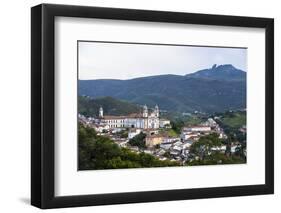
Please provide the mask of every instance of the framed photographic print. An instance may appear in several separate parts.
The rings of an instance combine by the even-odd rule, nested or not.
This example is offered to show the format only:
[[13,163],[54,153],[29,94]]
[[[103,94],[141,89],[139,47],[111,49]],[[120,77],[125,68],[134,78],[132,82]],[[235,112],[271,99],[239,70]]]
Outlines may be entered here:
[[144,202],[266,194],[273,194],[274,188],[274,20],[269,18],[244,17],[110,8],[43,4],[31,8],[31,59],[32,92],[31,189],[31,204],[41,208],[51,208]]

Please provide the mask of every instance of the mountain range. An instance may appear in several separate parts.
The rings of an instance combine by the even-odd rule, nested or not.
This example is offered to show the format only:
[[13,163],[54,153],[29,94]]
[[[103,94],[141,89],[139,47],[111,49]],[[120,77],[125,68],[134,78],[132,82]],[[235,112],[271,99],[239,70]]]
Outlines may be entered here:
[[164,110],[180,112],[191,112],[195,111],[206,112],[221,112],[227,110],[233,110],[246,108],[246,72],[236,68],[230,64],[226,64],[224,65],[214,65],[208,69],[200,70],[196,72],[185,75],[174,75],[170,74],[166,75],[151,76],[131,79],[127,80],[109,79],[87,80],[79,80],[79,96],[89,96],[92,98],[107,97],[107,96],[133,103],[143,105],[145,104],[152,107],[157,104],[159,105],[160,109]]

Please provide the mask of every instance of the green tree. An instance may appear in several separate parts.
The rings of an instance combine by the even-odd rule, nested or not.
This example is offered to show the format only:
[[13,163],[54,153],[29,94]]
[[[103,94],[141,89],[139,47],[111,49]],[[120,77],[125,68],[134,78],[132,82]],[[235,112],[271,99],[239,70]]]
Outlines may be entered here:
[[[216,133],[201,137],[198,141],[193,143],[190,148],[190,154],[194,156],[198,156],[199,158],[198,160],[194,160],[186,162],[188,163],[186,164],[190,166],[197,165],[204,165],[225,164],[231,164],[244,163],[246,162],[246,158],[247,157],[243,158],[239,155],[245,150],[244,148],[242,152],[242,147],[236,150],[239,154],[233,155],[223,153],[218,150],[212,149],[213,148],[217,147],[221,147],[221,145],[226,144],[226,145],[231,144],[231,138],[230,138],[225,142],[219,138],[217,134],[214,134]],[[228,148],[231,149],[231,146]]]
[[198,141],[193,143],[190,148],[190,153],[195,154],[193,155],[199,156],[200,160],[204,160],[207,157],[213,153],[212,148],[219,147],[221,147],[222,143],[222,142],[221,138],[220,140],[218,134],[214,133],[209,135],[201,137],[200,137]]
[[78,130],[79,138],[79,162],[78,164],[79,170],[107,169],[134,168],[152,167],[175,166],[179,166],[179,163],[170,161],[169,160],[161,161],[157,158],[149,154],[143,153],[138,154],[138,153],[133,152],[126,148],[121,148],[109,138],[102,136],[98,136],[93,128],[85,127],[81,124],[79,124],[79,132]]
[[121,138],[128,138],[128,130],[122,130],[118,132],[115,134]]
[[172,129],[178,134],[182,133],[181,132],[181,130],[184,125],[184,121],[180,120],[176,121],[172,121],[171,124]]
[[142,132],[140,132],[140,133],[131,139],[130,139],[128,143],[132,146],[136,146],[140,148],[145,148],[146,146],[145,147],[145,142],[146,134]]

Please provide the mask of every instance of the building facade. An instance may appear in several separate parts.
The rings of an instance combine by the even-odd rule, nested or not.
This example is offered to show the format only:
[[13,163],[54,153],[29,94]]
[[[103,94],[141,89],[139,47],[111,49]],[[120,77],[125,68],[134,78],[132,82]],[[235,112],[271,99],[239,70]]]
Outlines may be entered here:
[[171,127],[170,120],[165,119],[161,119],[160,118],[159,123],[160,128],[170,128]]
[[211,127],[209,126],[193,126],[189,127],[185,127],[181,130],[184,132],[209,132],[211,131]]
[[152,147],[154,146],[162,143],[164,138],[162,135],[150,135],[146,137],[145,140],[145,145],[148,147]]
[[103,109],[104,108],[100,107],[99,112],[99,118],[101,122],[109,126],[109,128],[129,128],[150,129],[158,129],[159,127],[159,109],[157,105],[156,105],[154,109],[150,114],[147,107],[146,104],[143,108],[142,113],[138,113],[132,114],[125,116],[107,116],[103,114]]

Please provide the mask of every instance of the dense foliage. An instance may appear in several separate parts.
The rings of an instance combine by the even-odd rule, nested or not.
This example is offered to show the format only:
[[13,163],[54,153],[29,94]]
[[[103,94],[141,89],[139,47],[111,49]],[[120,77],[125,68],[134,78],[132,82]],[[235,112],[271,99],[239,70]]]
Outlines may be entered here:
[[130,139],[128,143],[132,146],[136,146],[140,148],[146,148],[145,142],[146,134],[142,132],[140,132],[140,133],[131,139]]
[[136,113],[140,111],[141,109],[142,108],[134,104],[130,103],[126,101],[116,99],[111,97],[107,97],[97,98],[96,99],[88,97],[83,96],[79,96],[78,101],[78,107],[79,113],[84,115],[87,116],[97,116],[99,113],[99,109],[102,105],[104,111],[104,115],[126,115],[132,113]]
[[125,130],[122,130],[115,133],[115,135],[121,138],[123,138],[127,139],[128,137],[128,131],[129,131],[127,127]]
[[183,120],[173,120],[175,121],[171,121],[171,125],[172,129],[175,133],[179,134],[181,133],[181,129],[183,128],[185,124]]
[[228,112],[224,113],[221,119],[222,122],[224,126],[227,126],[231,128],[239,128],[246,124],[246,112],[242,111],[239,111],[235,112]]
[[208,165],[225,164],[238,164],[245,163],[245,160],[235,155],[231,156],[228,156],[222,153],[217,152],[210,156],[209,157],[202,160],[202,159],[190,161],[186,164],[189,166],[204,165]]
[[222,152],[212,148],[220,148],[224,143],[225,145],[225,141],[219,138],[218,135],[214,133],[206,136],[200,137],[199,141],[196,142],[191,145],[190,150],[190,154],[193,156],[197,156],[198,158],[190,161],[186,164],[191,166],[194,165],[205,165],[226,164],[232,164],[245,163],[246,161],[242,147],[238,147],[235,153],[234,154],[230,154],[227,149],[225,152]]
[[105,169],[128,168],[135,168],[154,167],[177,166],[179,165],[179,163],[166,160],[167,161],[162,161],[158,159],[151,155],[143,153],[136,153],[129,150],[125,148],[121,148],[111,140],[109,138],[102,136],[98,136],[95,131],[91,128],[85,127],[83,125],[79,125],[79,170],[92,170]]
[[194,154],[200,158],[202,160],[206,159],[207,157],[212,155],[212,148],[219,147],[221,147],[222,143],[222,141],[223,140],[219,139],[218,135],[214,133],[206,136],[200,137],[198,141],[192,144],[190,148],[190,153]]
[[228,136],[231,141],[238,141],[241,143],[247,144],[246,143],[246,133],[241,132],[240,129],[242,126],[246,126],[246,112],[244,111],[238,111],[234,112],[232,112],[218,113],[217,116],[221,117],[215,121],[224,129],[224,131]]

